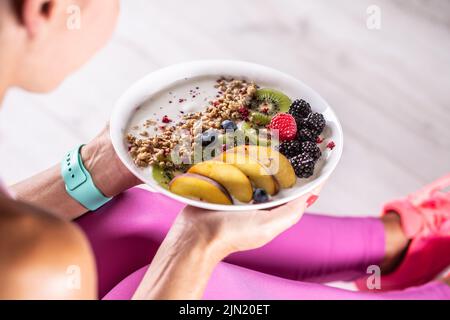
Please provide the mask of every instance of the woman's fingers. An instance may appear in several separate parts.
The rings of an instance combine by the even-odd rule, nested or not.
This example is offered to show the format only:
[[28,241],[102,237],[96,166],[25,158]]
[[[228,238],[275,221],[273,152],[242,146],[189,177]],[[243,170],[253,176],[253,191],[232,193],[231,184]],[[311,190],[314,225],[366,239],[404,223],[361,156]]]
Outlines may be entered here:
[[269,210],[238,212],[234,213],[226,212],[216,212],[187,206],[183,211],[183,215],[189,222],[199,226],[203,224],[213,233],[217,233],[220,238],[223,241],[240,250],[246,250],[258,247],[267,243],[297,223],[298,223],[312,199],[316,198],[322,187],[321,185],[313,191],[282,206]]
[[305,210],[307,205],[307,201],[311,194],[307,194],[283,206],[277,208],[270,211],[265,211],[265,216],[266,222],[269,228],[272,227],[275,231],[279,233],[289,228],[298,222],[301,218]]
[[322,189],[324,184],[322,184],[311,192],[285,205],[276,208],[271,210],[266,213],[267,222],[275,225],[276,223],[276,228],[283,231],[294,225],[299,222],[304,213],[306,209],[310,206],[317,200],[320,193]]
[[327,181],[325,181],[312,191],[312,194],[318,196],[319,196],[326,182]]

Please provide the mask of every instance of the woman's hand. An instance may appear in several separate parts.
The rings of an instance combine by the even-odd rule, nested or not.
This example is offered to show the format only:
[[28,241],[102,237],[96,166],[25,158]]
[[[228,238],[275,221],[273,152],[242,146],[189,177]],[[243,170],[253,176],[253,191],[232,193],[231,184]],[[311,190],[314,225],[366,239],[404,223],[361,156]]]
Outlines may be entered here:
[[124,191],[141,183],[123,164],[116,154],[111,141],[109,131],[109,124],[96,138],[82,148],[81,153],[84,165],[91,175],[95,184],[102,192],[105,196],[110,197],[117,195]]
[[213,249],[211,251],[217,254],[220,260],[231,253],[259,248],[272,240],[280,234],[294,225],[300,220],[306,208],[311,204],[311,200],[316,200],[319,189],[312,193],[304,196],[285,205],[269,210],[256,210],[241,212],[216,212],[200,209],[193,207],[186,207],[178,217],[173,227],[176,230],[191,230],[203,239],[199,240],[211,245]]
[[191,207],[187,207],[180,213],[154,258],[145,276],[135,294],[133,299],[200,299],[215,267],[221,260],[231,253],[258,248],[266,244],[300,220],[307,206],[317,199],[316,195],[310,194],[288,204],[271,210],[238,212],[214,212]]

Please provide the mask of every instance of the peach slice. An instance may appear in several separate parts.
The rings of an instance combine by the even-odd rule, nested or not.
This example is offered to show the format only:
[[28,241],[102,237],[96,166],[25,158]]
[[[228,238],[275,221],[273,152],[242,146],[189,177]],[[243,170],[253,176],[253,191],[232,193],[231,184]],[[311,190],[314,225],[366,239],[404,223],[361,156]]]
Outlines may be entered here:
[[209,203],[225,205],[232,205],[233,201],[226,189],[221,185],[215,181],[205,176],[188,173],[176,177],[169,183],[169,190],[177,195],[196,200],[204,201]]
[[294,186],[297,180],[295,172],[291,164],[287,158],[283,155],[270,147],[263,146],[249,145],[243,145],[237,147],[234,149],[236,152],[248,154],[252,157],[256,159],[262,164],[270,170],[277,180],[281,188],[285,189],[290,188]]
[[278,184],[276,180],[269,170],[269,169],[256,160],[250,157],[248,154],[236,152],[233,152],[234,149],[223,153],[217,157],[217,159],[232,165],[236,167],[240,170],[252,181],[256,188],[260,188],[265,190],[268,194],[272,196],[277,194],[279,190]]
[[195,165],[188,170],[188,173],[198,174],[209,178],[217,182],[226,188],[229,193],[239,201],[247,203],[251,201],[253,196],[253,189],[250,181],[244,173],[236,167],[230,164],[218,161],[206,161]]

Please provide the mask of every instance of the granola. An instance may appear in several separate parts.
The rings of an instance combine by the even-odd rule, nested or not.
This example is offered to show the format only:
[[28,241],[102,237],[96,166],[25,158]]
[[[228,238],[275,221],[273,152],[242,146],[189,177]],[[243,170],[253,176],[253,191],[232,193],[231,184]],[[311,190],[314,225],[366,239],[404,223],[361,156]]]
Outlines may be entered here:
[[[241,121],[246,120],[245,113],[241,110],[246,110],[253,99],[258,88],[255,83],[243,80],[225,79],[218,79],[215,88],[219,90],[219,93],[215,100],[210,101],[205,111],[185,114],[178,123],[172,124],[172,120],[166,118],[162,120],[166,125],[159,127],[156,135],[150,137],[148,131],[141,131],[138,136],[130,133],[126,136],[129,144],[129,151],[136,165],[143,168],[154,165],[157,165],[163,168],[172,168],[176,167],[171,158],[170,155],[174,148],[180,143],[181,139],[180,135],[176,133],[177,129],[185,130],[189,132],[190,136],[190,145],[181,151],[181,156],[190,159],[195,146],[195,142],[202,133],[210,129],[220,130],[224,120]],[[150,119],[143,124],[144,128],[148,128],[156,124],[156,120]],[[201,120],[201,129],[195,126]]]

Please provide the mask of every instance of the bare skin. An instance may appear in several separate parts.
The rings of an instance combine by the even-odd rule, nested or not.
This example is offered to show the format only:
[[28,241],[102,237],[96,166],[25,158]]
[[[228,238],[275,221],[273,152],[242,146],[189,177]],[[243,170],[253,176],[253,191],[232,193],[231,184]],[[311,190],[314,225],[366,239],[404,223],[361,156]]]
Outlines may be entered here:
[[297,223],[301,218],[307,205],[310,194],[288,204],[271,210],[261,211],[235,212],[212,212],[191,207],[186,207],[178,217],[159,249],[141,284],[134,295],[134,299],[200,299],[215,265],[227,256],[232,253],[259,248],[272,240],[281,233]]
[[385,274],[391,273],[401,263],[403,256],[407,249],[409,245],[410,241],[406,236],[403,231],[401,224],[400,216],[396,212],[391,212],[381,218],[384,225],[385,230],[386,252],[381,268],[382,272]]
[[97,294],[95,261],[89,243],[83,234],[75,225],[64,221],[46,212],[16,201],[0,197],[0,282],[2,286],[0,293],[0,300],[7,299],[96,299]]
[[[400,265],[407,250],[411,241],[405,234],[402,228],[401,224],[401,220],[399,214],[395,212],[390,212],[381,218],[384,225],[385,231],[386,247],[386,253],[383,261],[381,267],[383,274],[388,274],[394,271]],[[450,274],[439,280],[450,286]]]

